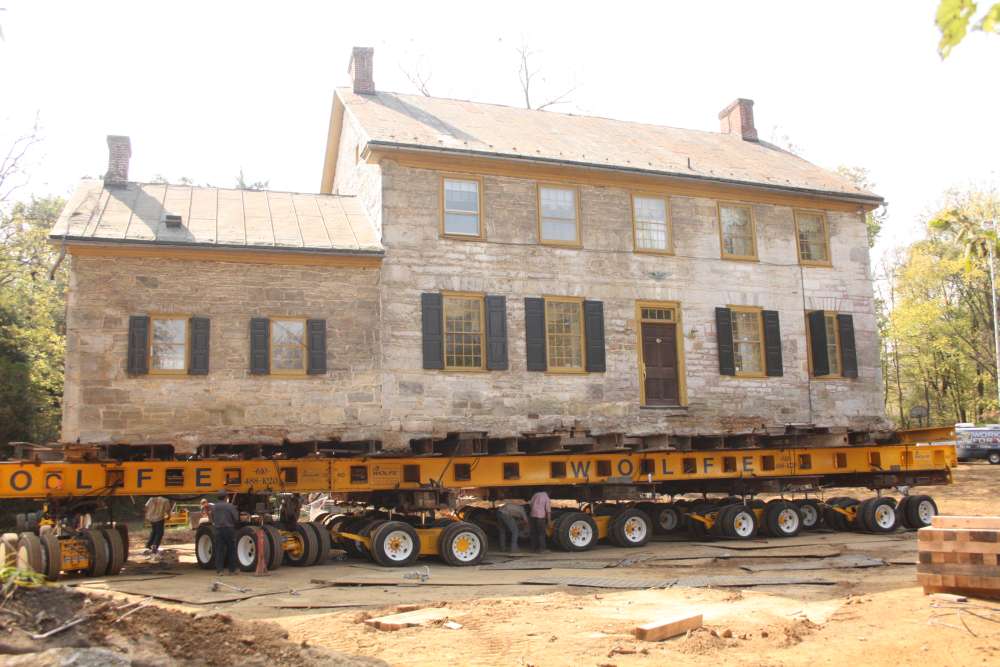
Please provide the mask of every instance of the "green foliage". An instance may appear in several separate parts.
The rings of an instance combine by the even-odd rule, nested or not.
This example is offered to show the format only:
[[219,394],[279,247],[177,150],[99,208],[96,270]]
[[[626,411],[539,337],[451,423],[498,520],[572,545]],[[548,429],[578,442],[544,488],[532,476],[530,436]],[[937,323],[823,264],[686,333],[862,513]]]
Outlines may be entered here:
[[249,182],[245,178],[242,168],[241,167],[239,173],[236,178],[236,188],[244,190],[266,190],[269,186],[269,180]]
[[941,57],[946,58],[954,47],[958,45],[966,36],[970,30],[992,33],[1000,32],[1000,2],[993,4],[976,20],[978,5],[972,0],[940,0],[936,14],[935,22],[941,34],[938,50]]

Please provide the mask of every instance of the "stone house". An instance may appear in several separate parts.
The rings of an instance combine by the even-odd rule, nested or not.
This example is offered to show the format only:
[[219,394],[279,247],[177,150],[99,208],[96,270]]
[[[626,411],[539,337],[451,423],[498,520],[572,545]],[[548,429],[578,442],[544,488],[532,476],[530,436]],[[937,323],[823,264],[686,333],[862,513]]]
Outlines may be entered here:
[[128,182],[128,138],[109,137],[110,163],[104,182],[83,182],[51,235],[72,257],[63,435],[65,441],[171,445],[183,452],[199,444],[378,440],[390,449],[459,432],[487,432],[492,439],[576,429],[598,434],[695,434],[757,431],[802,423],[861,429],[885,428],[880,363],[864,215],[882,199],[757,137],[751,100],[739,99],[719,113],[719,133],[378,91],[373,80],[373,50],[357,48],[350,59],[351,87],[335,90],[320,194],[247,191]]

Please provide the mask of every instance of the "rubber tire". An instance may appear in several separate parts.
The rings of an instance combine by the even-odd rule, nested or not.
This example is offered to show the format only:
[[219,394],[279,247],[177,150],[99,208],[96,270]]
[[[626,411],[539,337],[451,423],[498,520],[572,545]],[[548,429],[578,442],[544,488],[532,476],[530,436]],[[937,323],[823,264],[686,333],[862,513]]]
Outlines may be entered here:
[[720,538],[725,538],[730,536],[726,531],[726,523],[724,517],[732,507],[742,507],[742,504],[730,503],[716,510],[715,520],[711,528],[708,529],[708,534],[713,537]]
[[[779,538],[793,537],[799,534],[802,529],[802,516],[797,506],[791,502],[785,501],[780,501],[765,508],[763,519],[763,524],[767,526],[768,535]],[[788,532],[782,529],[780,522],[780,515],[790,510],[796,514],[797,520],[794,530],[792,532]]]
[[122,532],[114,528],[103,528],[99,530],[103,535],[108,547],[109,557],[106,576],[117,576],[123,569],[127,560],[128,550],[127,543],[122,541]]
[[[754,538],[757,533],[759,528],[756,514],[751,507],[743,505],[734,505],[729,506],[721,513],[717,520],[720,525],[720,533],[729,539],[740,540],[748,540]],[[752,522],[753,527],[746,536],[738,534],[735,529],[735,521],[737,516],[744,512]]]
[[[680,527],[682,523],[682,518],[677,509],[670,504],[662,503],[649,503],[648,508],[638,507],[648,514],[653,522],[653,529],[655,534],[669,534],[677,531]],[[672,527],[666,527],[662,524],[666,523],[672,524]],[[665,516],[670,518],[665,521]]]
[[[488,540],[485,532],[476,524],[464,521],[458,521],[443,529],[439,537],[439,553],[443,561],[449,565],[456,566],[467,566],[478,565],[484,558],[489,547]],[[457,537],[464,532],[470,532],[480,540],[481,546],[477,555],[472,560],[463,560],[457,557],[451,547]]]
[[912,529],[912,527],[909,523],[909,519],[907,515],[907,509],[911,496],[906,495],[902,497],[898,502],[896,507],[897,521],[898,525],[899,525],[906,529]]
[[308,524],[312,526],[316,532],[317,542],[318,547],[315,561],[311,565],[324,565],[328,560],[332,546],[332,540],[329,530],[321,522],[313,521]]
[[129,533],[128,526],[124,523],[116,523],[113,529],[117,531],[120,537],[123,548],[122,561],[122,568],[127,561],[128,563],[130,550]]
[[906,511],[909,525],[913,528],[917,529],[930,526],[930,522],[924,524],[919,515],[919,508],[921,503],[928,502],[932,505],[934,515],[938,514],[937,506],[935,502],[930,496],[924,495],[918,495],[916,496],[911,496],[911,501],[907,504]]
[[[269,552],[270,545],[265,534],[264,545],[264,554],[260,554],[257,548],[257,530],[258,526],[248,525],[238,528],[235,534],[236,545],[237,565],[242,572],[256,572],[258,561],[263,556],[265,563],[269,562],[271,555]],[[254,551],[252,559],[249,562],[245,563],[240,560],[239,549],[241,540],[248,538],[252,541]]]
[[[200,524],[196,531],[195,540],[195,554],[198,565],[201,569],[208,570],[215,569],[214,545],[215,528],[210,524]],[[206,537],[208,541],[208,548],[207,561],[202,560],[203,553],[199,548],[200,541]]]
[[0,539],[0,568],[5,567],[15,566],[17,557],[17,547],[18,535],[15,533],[4,533]]
[[[686,522],[689,535],[694,539],[699,540],[705,540],[708,536],[708,528],[700,521],[685,516],[684,520]],[[704,515],[712,509],[711,505],[704,504],[694,504],[689,509],[689,513]]]
[[263,528],[265,532],[265,537],[269,544],[269,557],[266,570],[271,571],[277,570],[282,564],[284,555],[283,543],[284,539],[279,530],[274,525],[265,525]]
[[61,547],[59,539],[54,533],[48,533],[40,538],[43,550],[43,560],[45,569],[44,574],[51,581],[56,581],[59,577],[61,570],[62,559],[61,558]]
[[[802,520],[802,530],[814,530],[823,526],[823,514],[818,502],[812,499],[799,499],[792,502],[798,506]],[[815,514],[815,522],[811,525],[807,525],[806,512],[802,512],[804,506],[810,506]]]
[[991,452],[987,455],[987,459],[990,464],[995,465],[1000,464],[1000,451],[994,451],[996,452]]
[[[613,544],[622,547],[641,547],[648,543],[651,538],[653,530],[652,522],[648,515],[640,510],[631,507],[620,512],[611,520],[609,528],[609,537]],[[641,538],[637,541],[629,539],[626,533],[626,525],[631,519],[636,519],[645,523],[645,529]]]
[[[371,538],[372,547],[371,551],[373,560],[378,564],[384,567],[404,567],[412,564],[419,558],[421,546],[419,536],[411,525],[401,521],[386,521],[378,526],[372,533]],[[403,559],[393,559],[386,550],[386,540],[392,532],[403,532],[410,538],[413,547],[410,553]]]
[[[586,551],[594,547],[598,541],[598,529],[595,520],[587,514],[582,512],[568,512],[554,525],[553,532],[554,541],[563,551],[572,552],[579,552]],[[583,545],[574,544],[571,540],[570,529],[572,524],[583,521],[590,527],[592,537],[589,542]]]
[[318,547],[318,538],[314,530],[310,525],[303,523],[297,523],[295,526],[295,532],[302,543],[302,554],[296,558],[291,552],[286,552],[286,557],[290,565],[297,567],[305,567],[311,565],[315,560]]
[[19,537],[16,564],[18,569],[29,570],[43,574],[45,565],[43,558],[43,549],[41,541],[39,537],[33,533],[29,532],[22,532]]
[[96,529],[81,531],[81,539],[87,544],[88,552],[89,564],[85,571],[86,576],[91,577],[102,577],[106,575],[111,557],[110,550],[110,546],[101,531]]
[[[898,520],[893,503],[887,498],[872,498],[866,501],[867,507],[858,508],[860,513],[863,508],[864,524],[867,531],[878,534],[884,534],[894,532],[898,524]],[[879,525],[876,520],[876,514],[880,506],[884,506],[892,509],[893,522],[891,527],[884,527]]]
[[861,532],[874,532],[868,521],[869,517],[869,509],[876,498],[869,498],[862,501],[857,509],[856,520],[854,528]]

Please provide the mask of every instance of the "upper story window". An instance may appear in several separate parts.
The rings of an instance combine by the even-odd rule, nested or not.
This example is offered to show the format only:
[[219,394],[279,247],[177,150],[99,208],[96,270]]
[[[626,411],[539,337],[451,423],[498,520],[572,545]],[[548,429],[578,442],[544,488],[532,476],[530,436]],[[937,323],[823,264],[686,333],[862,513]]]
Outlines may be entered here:
[[578,191],[574,188],[543,185],[538,185],[539,235],[540,243],[569,246],[580,246],[580,238],[578,196]]
[[545,298],[546,348],[549,372],[584,371],[584,346],[583,307],[582,301],[577,299],[559,299]]
[[664,197],[660,197],[641,195],[632,195],[635,249],[640,252],[649,252],[670,253],[673,249],[671,233],[668,216],[668,200]]
[[764,335],[762,311],[760,308],[731,306],[733,350],[735,369],[735,374],[739,376],[762,377],[764,373]]
[[718,209],[722,257],[729,259],[742,259],[757,260],[757,253],[755,235],[755,228],[751,206],[720,203]]
[[444,337],[444,368],[448,370],[476,370],[484,368],[484,340],[485,336],[484,325],[484,298],[480,295],[452,295],[444,294],[443,299]]
[[445,177],[442,181],[442,234],[446,236],[471,239],[481,239],[483,236],[481,220],[481,181],[477,179],[464,179]]
[[306,374],[307,351],[306,324],[305,319],[293,318],[275,318],[270,320],[270,369],[272,374]]
[[820,212],[796,210],[794,213],[799,260],[801,264],[807,265],[831,266],[831,259],[829,245],[829,233],[826,216]]
[[151,373],[176,373],[181,374],[187,372],[188,318],[179,316],[152,316],[150,320],[152,333],[150,337],[149,368]]

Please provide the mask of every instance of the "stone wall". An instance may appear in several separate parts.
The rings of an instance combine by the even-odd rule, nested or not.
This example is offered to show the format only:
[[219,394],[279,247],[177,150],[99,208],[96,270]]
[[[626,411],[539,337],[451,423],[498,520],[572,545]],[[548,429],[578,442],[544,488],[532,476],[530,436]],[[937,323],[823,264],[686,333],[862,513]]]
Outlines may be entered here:
[[[338,437],[354,440],[381,436],[381,405],[378,348],[378,269],[313,266],[286,266],[169,259],[73,257],[67,312],[67,343],[63,427],[63,440],[91,442],[172,443],[184,452],[200,443],[297,440]],[[170,312],[211,318],[210,369],[208,376],[126,375],[128,316]],[[328,373],[321,375],[289,378],[249,375],[249,318],[277,316],[321,318],[327,321]]]
[[[715,199],[671,197],[675,256],[634,254],[629,192],[616,187],[580,186],[583,249],[565,249],[537,244],[536,184],[533,180],[494,176],[483,177],[485,243],[439,239],[439,172],[409,168],[386,159],[381,162],[385,258],[382,274],[385,445],[405,444],[409,438],[458,430],[486,430],[496,435],[577,425],[601,431],[697,433],[799,422],[858,427],[885,426],[878,345],[865,227],[861,214],[827,211],[833,268],[798,266],[792,207],[754,204],[759,262],[721,260]],[[510,371],[463,373],[422,370],[419,294],[443,289],[507,295]],[[524,296],[580,296],[604,301],[608,372],[573,376],[525,371]],[[682,408],[653,409],[640,407],[635,304],[637,300],[680,301],[688,403]],[[727,305],[752,305],[780,311],[784,376],[762,379],[720,376],[713,309]],[[809,379],[807,363],[805,311],[820,308],[854,315],[859,369],[858,379]]]

